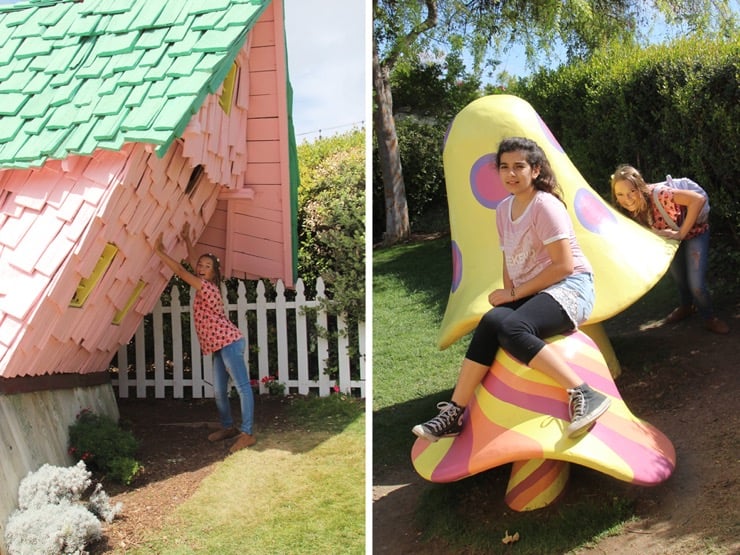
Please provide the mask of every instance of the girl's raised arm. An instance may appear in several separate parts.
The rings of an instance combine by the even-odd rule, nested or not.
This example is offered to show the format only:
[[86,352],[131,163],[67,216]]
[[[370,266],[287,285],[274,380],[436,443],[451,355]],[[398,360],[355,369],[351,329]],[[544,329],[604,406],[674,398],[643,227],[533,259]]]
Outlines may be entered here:
[[163,236],[161,232],[155,243],[155,252],[172,271],[192,287],[198,290],[200,290],[202,286],[202,279],[188,271],[184,266],[164,252],[164,248],[162,240]]

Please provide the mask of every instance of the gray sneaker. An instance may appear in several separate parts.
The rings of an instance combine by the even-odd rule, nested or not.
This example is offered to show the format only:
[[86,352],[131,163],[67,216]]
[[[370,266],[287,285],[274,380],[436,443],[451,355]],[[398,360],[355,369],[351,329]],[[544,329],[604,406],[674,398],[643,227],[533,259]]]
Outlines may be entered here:
[[571,422],[567,429],[568,437],[575,437],[587,431],[588,426],[600,417],[609,407],[611,403],[609,398],[586,385],[567,390],[570,398],[569,403],[569,414]]
[[441,402],[436,405],[440,412],[437,416],[426,422],[415,426],[411,431],[416,435],[431,442],[435,442],[441,438],[446,437],[453,437],[459,435],[462,427],[464,408],[460,407],[453,402]]

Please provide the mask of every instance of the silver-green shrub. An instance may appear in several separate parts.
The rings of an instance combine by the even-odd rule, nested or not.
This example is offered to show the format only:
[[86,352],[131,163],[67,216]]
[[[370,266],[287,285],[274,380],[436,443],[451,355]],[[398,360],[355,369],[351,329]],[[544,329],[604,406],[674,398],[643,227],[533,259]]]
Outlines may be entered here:
[[121,510],[121,503],[111,506],[109,497],[98,483],[86,503],[81,500],[92,484],[85,462],[81,461],[72,467],[58,467],[46,464],[34,472],[30,472],[19,485],[19,508],[9,518],[5,531],[5,540],[9,555],[82,555],[88,552],[85,547],[101,538],[102,533],[100,519],[110,523]]
[[65,500],[72,502],[79,500],[91,484],[91,473],[87,470],[84,461],[80,461],[73,467],[59,467],[45,464],[36,471],[28,474],[20,484],[18,493],[19,497],[19,509],[23,510],[42,507],[51,504],[58,504]]
[[63,499],[59,504],[52,504],[16,511],[9,519],[5,534],[5,538],[9,555],[82,555],[87,553],[86,546],[100,538],[102,533],[101,522],[83,506]]

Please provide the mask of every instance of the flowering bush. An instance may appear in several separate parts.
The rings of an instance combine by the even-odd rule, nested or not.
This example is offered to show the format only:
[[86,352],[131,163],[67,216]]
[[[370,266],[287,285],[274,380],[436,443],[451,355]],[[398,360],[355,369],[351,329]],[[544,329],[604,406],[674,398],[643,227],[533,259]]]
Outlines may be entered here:
[[141,467],[134,457],[138,443],[131,432],[121,429],[115,421],[109,417],[95,414],[87,409],[83,409],[77,416],[76,422],[69,427],[69,447],[68,451],[75,459],[84,461],[91,469],[100,471],[107,474],[111,479],[129,485]]
[[275,376],[269,375],[271,376],[264,376],[261,380],[262,384],[263,384],[267,387],[268,391],[271,395],[283,395],[285,391],[285,384],[279,382]]
[[89,544],[101,538],[102,530],[99,518],[111,523],[121,509],[121,503],[111,506],[109,498],[98,483],[87,503],[82,502],[82,496],[91,486],[90,474],[82,460],[73,467],[65,468],[45,464],[35,472],[30,472],[22,481],[19,487],[19,508],[10,516],[5,529],[5,540],[9,555],[61,555],[86,553],[85,548]]

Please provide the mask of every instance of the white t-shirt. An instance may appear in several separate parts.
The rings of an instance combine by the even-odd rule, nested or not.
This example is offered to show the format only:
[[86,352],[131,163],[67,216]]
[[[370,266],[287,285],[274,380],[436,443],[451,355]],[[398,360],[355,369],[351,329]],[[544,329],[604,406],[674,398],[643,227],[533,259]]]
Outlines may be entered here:
[[542,191],[537,191],[534,197],[520,217],[513,222],[511,215],[514,196],[509,196],[499,203],[496,209],[496,220],[501,250],[504,252],[507,270],[514,286],[518,286],[542,272],[552,261],[544,246],[564,238],[568,238],[574,261],[574,274],[592,273],[592,268],[581,250],[576,238],[570,217],[563,203],[553,195]]

